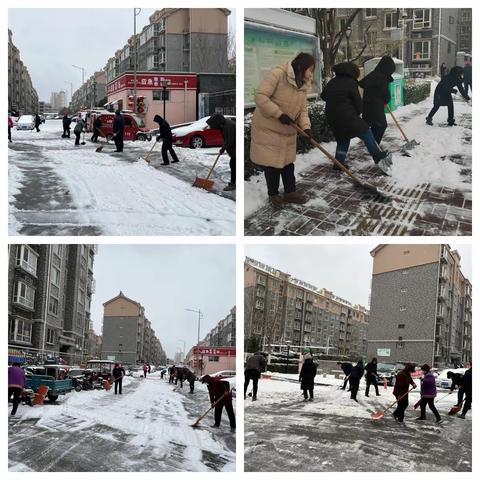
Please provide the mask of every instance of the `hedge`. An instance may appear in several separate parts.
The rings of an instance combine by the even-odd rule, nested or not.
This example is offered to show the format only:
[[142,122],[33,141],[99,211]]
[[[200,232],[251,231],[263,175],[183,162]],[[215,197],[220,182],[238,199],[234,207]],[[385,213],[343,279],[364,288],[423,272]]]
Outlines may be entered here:
[[430,96],[431,84],[430,82],[421,82],[411,81],[406,80],[404,87],[404,100],[406,105],[413,103],[415,104],[420,102],[424,100]]

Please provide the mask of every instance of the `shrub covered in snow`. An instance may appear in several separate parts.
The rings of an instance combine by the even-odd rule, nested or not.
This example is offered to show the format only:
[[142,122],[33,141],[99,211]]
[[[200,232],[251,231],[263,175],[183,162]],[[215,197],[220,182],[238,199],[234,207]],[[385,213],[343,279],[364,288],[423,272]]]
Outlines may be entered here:
[[412,80],[406,80],[404,87],[404,95],[405,105],[413,103],[418,103],[424,100],[430,96],[431,82],[420,82]]

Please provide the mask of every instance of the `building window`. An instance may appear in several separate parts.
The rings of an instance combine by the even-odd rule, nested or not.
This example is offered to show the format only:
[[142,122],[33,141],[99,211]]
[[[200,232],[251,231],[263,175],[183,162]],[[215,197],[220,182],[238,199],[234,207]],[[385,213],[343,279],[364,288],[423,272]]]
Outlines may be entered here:
[[400,311],[402,312],[406,311],[406,306],[400,306]]
[[26,321],[17,318],[16,323],[16,328],[15,333],[14,340],[22,342],[31,342],[32,326],[32,324]]
[[407,288],[401,288],[401,293],[407,293]]
[[33,310],[34,309],[35,291],[32,287],[26,284],[19,280],[16,285],[14,297],[14,302]]
[[58,300],[52,297],[50,297],[49,302],[48,310],[50,314],[52,314],[56,316],[58,315]]
[[165,92],[162,90],[152,90],[152,100],[155,101],[163,101],[164,99],[164,92],[165,94],[165,101],[170,101],[170,92],[171,91],[167,90]]
[[385,30],[398,28],[398,17],[396,12],[387,12],[389,13],[385,13],[384,28]]
[[449,16],[449,24],[453,25],[455,22],[455,18],[453,16]]
[[46,343],[50,344],[54,344],[55,342],[55,332],[53,329],[47,328],[46,341]]
[[418,29],[431,28],[431,9],[415,9],[413,14],[414,18],[413,25],[413,30]]
[[26,245],[21,245],[19,249],[17,250],[17,254],[16,265],[20,267],[32,275],[36,276],[38,255],[35,251]]
[[404,250],[403,253],[403,255],[410,255],[410,250]]
[[51,280],[54,285],[59,286],[60,284],[60,270],[57,268],[52,266],[51,273]]
[[211,362],[219,362],[219,356],[208,356],[208,361]]
[[365,8],[365,18],[376,18],[377,14],[377,9],[375,8]]
[[54,244],[53,243],[52,248],[53,253],[60,257],[61,257],[62,253],[62,245],[60,244]]
[[398,324],[398,328],[400,329],[404,329],[405,328],[405,324]]
[[412,56],[412,60],[429,60],[430,58],[430,47],[431,43],[428,39],[427,41],[417,41],[413,42]]

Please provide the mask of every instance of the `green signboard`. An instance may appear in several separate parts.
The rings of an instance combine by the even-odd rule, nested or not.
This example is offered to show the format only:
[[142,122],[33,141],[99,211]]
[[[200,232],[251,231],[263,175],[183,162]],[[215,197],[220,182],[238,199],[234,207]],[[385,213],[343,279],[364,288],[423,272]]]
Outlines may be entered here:
[[[292,60],[299,52],[305,52],[313,54],[318,59],[317,39],[314,35],[301,34],[281,29],[264,27],[260,25],[246,23],[244,29],[244,98],[245,106],[250,106],[254,104],[255,91],[265,74],[274,67]],[[317,68],[315,82],[316,84],[310,93],[314,94],[318,93],[318,87],[321,69]]]

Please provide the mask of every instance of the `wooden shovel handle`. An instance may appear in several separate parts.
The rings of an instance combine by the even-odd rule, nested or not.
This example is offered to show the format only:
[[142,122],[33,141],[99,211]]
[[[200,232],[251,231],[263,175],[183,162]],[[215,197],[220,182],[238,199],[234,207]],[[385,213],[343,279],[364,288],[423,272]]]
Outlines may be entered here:
[[384,413],[386,412],[396,404],[407,395],[415,388],[413,387],[412,386],[409,390],[402,395],[386,408],[383,412]]
[[223,153],[219,153],[216,158],[215,161],[210,169],[208,174],[206,178],[207,181],[210,177],[219,159],[222,154]]
[[226,393],[225,393],[212,405],[211,406],[202,416],[197,419],[193,425],[197,425],[215,406],[225,397]]
[[401,133],[403,137],[406,142],[410,142],[409,141],[405,133],[401,127],[388,104],[386,104],[386,107],[395,123],[397,127]]

